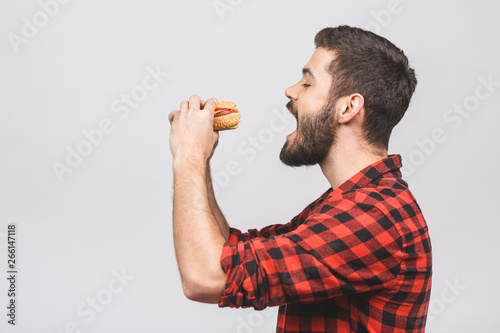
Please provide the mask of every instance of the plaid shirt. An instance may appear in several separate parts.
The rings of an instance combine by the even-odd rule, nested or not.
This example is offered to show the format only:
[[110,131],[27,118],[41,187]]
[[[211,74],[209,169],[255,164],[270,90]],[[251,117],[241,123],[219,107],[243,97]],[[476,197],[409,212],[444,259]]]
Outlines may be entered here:
[[221,258],[221,264],[227,276],[225,290],[219,302],[219,307],[253,307],[259,311],[268,306],[280,306],[276,332],[424,332],[431,288],[432,262],[431,247],[427,226],[418,204],[400,174],[401,160],[400,155],[392,155],[365,168],[333,191],[332,187],[287,224],[272,225],[259,230],[253,229],[245,233],[231,227],[229,242],[224,246]]

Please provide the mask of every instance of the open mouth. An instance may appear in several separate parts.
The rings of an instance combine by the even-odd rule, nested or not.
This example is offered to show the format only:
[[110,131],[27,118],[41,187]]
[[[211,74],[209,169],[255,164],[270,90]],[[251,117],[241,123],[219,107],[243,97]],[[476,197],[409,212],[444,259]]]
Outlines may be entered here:
[[297,129],[295,130],[291,133],[288,135],[287,135],[286,139],[287,141],[293,139],[291,138],[295,137],[296,133],[297,133]]
[[289,134],[286,138],[287,141],[292,139],[296,135],[298,128],[298,113],[296,108],[292,101],[289,101],[286,106],[289,111],[295,118],[297,122],[297,127],[293,132]]

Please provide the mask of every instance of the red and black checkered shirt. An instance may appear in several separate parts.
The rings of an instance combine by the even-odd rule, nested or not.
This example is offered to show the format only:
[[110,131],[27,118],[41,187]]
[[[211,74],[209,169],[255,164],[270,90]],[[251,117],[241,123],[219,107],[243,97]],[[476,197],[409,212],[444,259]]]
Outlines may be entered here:
[[431,288],[432,263],[431,246],[426,223],[419,207],[406,182],[400,178],[401,156],[392,155],[363,169],[336,189],[331,188],[287,224],[272,225],[259,230],[253,229],[245,233],[231,227],[229,241],[223,248],[221,263],[227,277],[224,293],[219,302],[219,307],[253,307],[259,311],[268,306],[280,306],[276,332],[424,332]]

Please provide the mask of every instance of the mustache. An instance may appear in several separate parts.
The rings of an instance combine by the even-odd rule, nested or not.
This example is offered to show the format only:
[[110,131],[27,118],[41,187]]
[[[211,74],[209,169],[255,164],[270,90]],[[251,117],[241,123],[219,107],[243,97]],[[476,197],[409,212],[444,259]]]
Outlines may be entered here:
[[286,108],[291,112],[293,116],[297,118],[298,116],[298,111],[293,101],[291,100],[286,104]]

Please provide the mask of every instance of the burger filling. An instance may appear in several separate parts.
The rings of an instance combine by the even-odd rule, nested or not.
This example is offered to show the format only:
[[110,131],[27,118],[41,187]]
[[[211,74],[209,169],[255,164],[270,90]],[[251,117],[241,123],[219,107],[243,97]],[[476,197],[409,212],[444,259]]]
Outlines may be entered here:
[[237,110],[226,108],[217,108],[214,113],[214,117],[218,117],[227,115],[235,113],[236,113],[240,112]]

